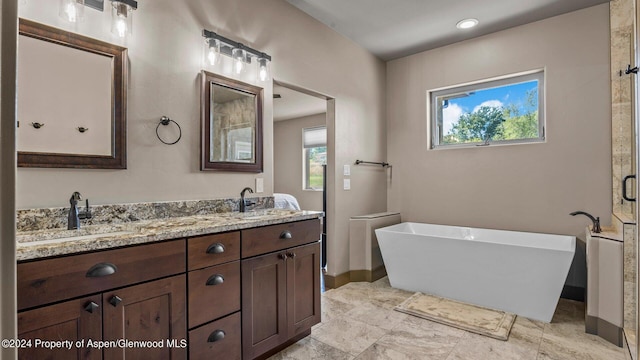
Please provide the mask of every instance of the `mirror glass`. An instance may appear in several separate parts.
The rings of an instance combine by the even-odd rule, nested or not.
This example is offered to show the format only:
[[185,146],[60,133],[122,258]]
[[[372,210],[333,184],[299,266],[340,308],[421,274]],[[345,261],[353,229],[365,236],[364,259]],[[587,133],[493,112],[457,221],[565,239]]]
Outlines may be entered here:
[[20,18],[20,29],[18,53],[18,120],[17,135],[18,165],[25,167],[65,167],[126,169],[126,137],[125,133],[126,119],[126,90],[124,74],[126,74],[126,49],[121,47]]
[[202,159],[201,170],[243,171],[250,172],[262,172],[262,89],[248,84],[203,71],[202,128],[203,134]]

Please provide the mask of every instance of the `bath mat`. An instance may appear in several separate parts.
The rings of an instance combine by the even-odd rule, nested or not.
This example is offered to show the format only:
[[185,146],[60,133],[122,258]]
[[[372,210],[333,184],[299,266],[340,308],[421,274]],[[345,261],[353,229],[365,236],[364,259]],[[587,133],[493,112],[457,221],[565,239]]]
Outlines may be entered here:
[[507,341],[511,329],[515,320],[516,315],[497,310],[490,309],[457,301],[417,292],[402,303],[394,308],[395,310],[415,316],[482,335],[505,341]]

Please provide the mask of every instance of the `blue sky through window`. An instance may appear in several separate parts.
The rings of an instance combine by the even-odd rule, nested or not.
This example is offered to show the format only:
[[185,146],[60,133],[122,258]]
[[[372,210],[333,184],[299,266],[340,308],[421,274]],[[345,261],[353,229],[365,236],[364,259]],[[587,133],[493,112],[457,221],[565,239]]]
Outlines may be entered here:
[[[453,126],[459,119],[462,114],[473,112],[482,106],[500,107],[515,104],[521,112],[526,112],[527,91],[538,89],[538,79],[530,81],[487,89],[477,90],[465,97],[455,98],[448,100],[448,105],[443,110],[443,132],[445,135],[449,133]],[[537,100],[534,105],[537,110]]]

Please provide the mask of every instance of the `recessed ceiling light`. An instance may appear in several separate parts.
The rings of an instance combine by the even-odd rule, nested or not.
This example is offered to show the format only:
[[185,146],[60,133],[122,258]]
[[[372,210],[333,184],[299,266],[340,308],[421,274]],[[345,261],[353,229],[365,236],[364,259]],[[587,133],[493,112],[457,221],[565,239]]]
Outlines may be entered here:
[[467,18],[469,19],[464,19],[460,21],[456,24],[456,27],[460,29],[468,29],[473,27],[477,25],[478,24],[478,20],[474,18]]

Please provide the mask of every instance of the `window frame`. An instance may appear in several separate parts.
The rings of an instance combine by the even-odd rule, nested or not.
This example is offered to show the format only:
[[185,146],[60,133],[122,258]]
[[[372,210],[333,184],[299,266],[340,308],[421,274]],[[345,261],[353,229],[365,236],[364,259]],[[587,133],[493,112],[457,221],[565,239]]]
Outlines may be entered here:
[[[311,149],[316,148],[324,147],[326,149],[327,145],[326,136],[327,128],[324,124],[320,126],[314,126],[302,129],[302,165],[303,169],[302,180],[302,191],[323,191],[322,187],[321,189],[316,189],[309,186],[310,180],[309,176],[310,174],[310,161],[308,154]],[[320,145],[312,146],[307,146],[305,142],[305,133],[308,131],[321,130],[319,129],[324,129],[325,133],[325,140],[324,144]]]
[[[512,74],[461,84],[430,90],[427,95],[427,110],[429,137],[429,149],[433,150],[457,148],[484,147],[492,145],[506,145],[521,144],[542,143],[546,141],[545,90],[545,82],[546,72],[544,68]],[[538,137],[506,140],[490,140],[487,142],[473,142],[453,144],[445,144],[441,143],[444,134],[440,134],[442,127],[442,117],[438,118],[438,109],[437,98],[448,95],[452,96],[474,91],[483,90],[509,85],[513,85],[534,80],[538,80]]]

